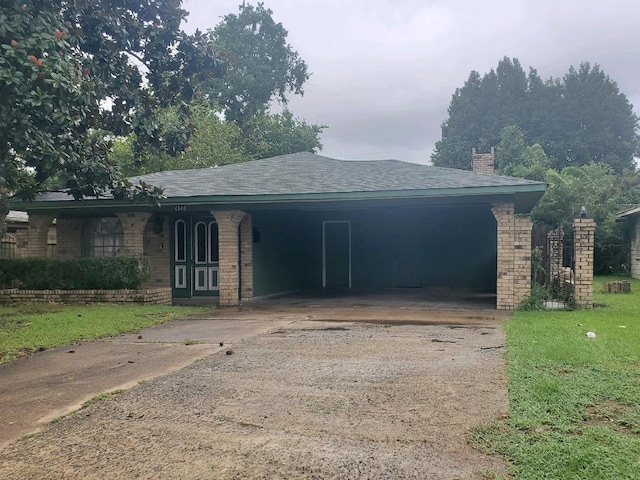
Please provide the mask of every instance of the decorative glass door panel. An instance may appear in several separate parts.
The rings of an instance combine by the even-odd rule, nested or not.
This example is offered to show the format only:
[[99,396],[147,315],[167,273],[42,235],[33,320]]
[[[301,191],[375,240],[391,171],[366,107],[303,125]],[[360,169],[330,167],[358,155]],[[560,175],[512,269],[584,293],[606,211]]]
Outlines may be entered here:
[[193,268],[194,290],[194,294],[206,294],[210,292],[218,291],[219,287],[218,276],[219,266],[218,259],[218,231],[217,224],[213,221],[199,221],[194,224],[193,235],[194,263]]
[[174,227],[174,284],[173,282],[174,289],[179,289],[184,291],[188,288],[187,273],[187,233],[186,222],[183,220],[176,220]]

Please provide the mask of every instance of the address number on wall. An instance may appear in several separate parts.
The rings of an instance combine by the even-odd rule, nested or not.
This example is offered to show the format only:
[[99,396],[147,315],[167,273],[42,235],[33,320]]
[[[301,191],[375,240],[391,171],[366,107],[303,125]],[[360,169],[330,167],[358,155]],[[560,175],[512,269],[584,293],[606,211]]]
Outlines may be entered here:
[[174,207],[174,211],[179,212],[183,212],[187,211],[187,206],[185,205],[178,205]]

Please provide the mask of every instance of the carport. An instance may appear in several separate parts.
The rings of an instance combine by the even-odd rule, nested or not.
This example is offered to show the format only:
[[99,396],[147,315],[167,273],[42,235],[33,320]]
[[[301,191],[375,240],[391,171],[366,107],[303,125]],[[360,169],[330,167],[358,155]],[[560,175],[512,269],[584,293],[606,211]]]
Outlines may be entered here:
[[394,205],[383,206],[365,206],[328,210],[301,210],[255,211],[251,213],[255,235],[253,246],[253,264],[254,294],[260,296],[283,291],[325,289],[423,289],[438,288],[457,289],[496,294],[496,258],[497,252],[496,221],[488,205]]

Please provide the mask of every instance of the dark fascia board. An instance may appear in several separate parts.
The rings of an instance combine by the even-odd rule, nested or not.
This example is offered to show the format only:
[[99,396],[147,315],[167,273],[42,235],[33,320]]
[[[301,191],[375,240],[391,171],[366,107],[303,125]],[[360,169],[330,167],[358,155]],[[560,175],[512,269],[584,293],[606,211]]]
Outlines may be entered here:
[[281,195],[196,196],[188,197],[172,197],[161,200],[159,207],[142,202],[108,199],[61,200],[49,201],[12,201],[11,208],[17,210],[24,210],[33,214],[60,213],[68,214],[93,213],[107,209],[111,212],[124,211],[173,211],[177,207],[206,207],[200,209],[226,209],[246,207],[261,208],[280,208],[285,205],[305,205],[320,204],[328,207],[332,204],[359,201],[393,203],[406,201],[423,203],[424,202],[443,204],[450,203],[460,203],[460,199],[465,199],[471,203],[484,203],[488,198],[500,201],[498,197],[508,197],[515,202],[517,213],[527,213],[544,194],[546,184],[538,184],[471,187],[443,189],[330,193],[293,194]]
[[636,216],[640,215],[640,206],[638,206],[619,212],[615,215],[616,220],[619,221],[624,220],[627,218]]

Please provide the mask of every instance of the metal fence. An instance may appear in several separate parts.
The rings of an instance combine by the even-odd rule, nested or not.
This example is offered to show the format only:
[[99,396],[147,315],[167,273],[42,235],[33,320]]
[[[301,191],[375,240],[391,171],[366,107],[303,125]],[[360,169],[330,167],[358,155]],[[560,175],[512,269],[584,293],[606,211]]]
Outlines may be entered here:
[[559,227],[555,229],[551,229],[543,225],[534,227],[532,238],[532,283],[546,287],[552,300],[567,301],[575,295],[575,263],[574,236],[572,226]]

